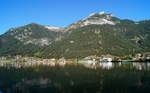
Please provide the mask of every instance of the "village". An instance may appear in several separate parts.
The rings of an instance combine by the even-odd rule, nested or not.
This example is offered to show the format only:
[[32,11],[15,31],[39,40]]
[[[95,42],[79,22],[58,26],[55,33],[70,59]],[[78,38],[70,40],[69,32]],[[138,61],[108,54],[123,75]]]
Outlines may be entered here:
[[112,64],[109,62],[150,62],[150,52],[148,52],[141,54],[139,53],[134,56],[121,56],[123,57],[114,56],[107,54],[109,55],[103,55],[99,57],[100,56],[89,56],[81,59],[75,58],[77,59],[67,59],[63,58],[57,59],[54,58],[50,59],[45,59],[34,57],[25,57],[18,55],[13,57],[11,56],[4,57],[0,57],[0,63],[1,63],[0,65],[3,66],[7,65],[8,64],[17,65],[15,66],[20,67],[25,66],[23,67],[32,66],[44,65],[49,66],[64,66],[68,64],[82,64],[87,65],[85,64],[92,66],[94,66],[98,64],[102,64],[102,62],[108,62],[110,66]]

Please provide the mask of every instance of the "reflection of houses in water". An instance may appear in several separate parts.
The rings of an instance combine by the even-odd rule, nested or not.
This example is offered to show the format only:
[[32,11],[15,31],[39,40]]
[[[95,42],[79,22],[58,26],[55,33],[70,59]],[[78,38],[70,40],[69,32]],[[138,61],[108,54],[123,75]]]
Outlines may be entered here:
[[96,69],[96,63],[97,63],[95,59],[89,60],[91,59],[87,60],[83,63],[84,65],[85,66],[89,68],[92,68]]
[[80,63],[88,65],[96,65],[96,60],[94,59],[85,59],[81,61],[80,62]]
[[139,70],[142,70],[143,68],[142,64],[140,63],[133,63],[133,67],[134,67]]
[[133,67],[134,67],[138,70],[150,70],[150,63],[132,63]]
[[106,69],[110,69],[114,67],[112,62],[101,62],[100,61],[99,66]]
[[147,63],[147,70],[150,70],[150,63]]
[[95,59],[91,60],[87,60],[87,62],[86,63],[91,65],[95,65],[96,63]]
[[97,65],[96,59],[87,58],[83,58],[85,59],[79,61],[79,63],[85,66],[86,67],[91,68],[95,68],[96,70],[96,63]]

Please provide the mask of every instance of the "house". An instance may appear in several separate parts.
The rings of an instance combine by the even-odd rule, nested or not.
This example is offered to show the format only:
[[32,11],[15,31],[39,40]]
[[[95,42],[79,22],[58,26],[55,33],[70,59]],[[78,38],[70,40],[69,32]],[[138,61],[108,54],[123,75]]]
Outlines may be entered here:
[[147,52],[143,54],[144,58],[149,59],[150,59],[150,52]]
[[66,64],[66,62],[65,58],[62,58],[58,60],[58,64],[61,66],[65,66]]
[[106,55],[102,55],[100,59],[101,62],[112,62],[115,56],[108,54]]
[[16,55],[15,58],[17,60],[21,59],[23,57],[20,55]]
[[139,54],[136,54],[134,59],[132,60],[138,60],[142,58],[142,54],[138,53]]
[[100,59],[100,61],[108,62],[112,62],[113,59],[108,57],[103,57],[105,58]]

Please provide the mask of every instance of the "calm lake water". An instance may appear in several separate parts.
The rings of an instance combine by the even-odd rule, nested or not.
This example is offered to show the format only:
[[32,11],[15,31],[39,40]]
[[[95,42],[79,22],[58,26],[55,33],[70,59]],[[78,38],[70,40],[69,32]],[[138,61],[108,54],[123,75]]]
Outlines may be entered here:
[[11,66],[0,66],[0,93],[150,93],[150,63],[112,63],[108,62],[110,63],[101,63],[95,66],[84,65],[67,65],[63,67],[58,66],[52,67],[47,66],[25,67],[18,68]]

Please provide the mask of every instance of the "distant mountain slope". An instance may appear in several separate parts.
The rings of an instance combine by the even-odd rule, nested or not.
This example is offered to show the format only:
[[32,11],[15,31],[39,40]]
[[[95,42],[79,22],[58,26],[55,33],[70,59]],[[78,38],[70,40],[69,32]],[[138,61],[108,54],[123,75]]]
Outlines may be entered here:
[[54,27],[47,26],[43,26],[38,24],[33,23],[25,26],[24,26],[16,28],[11,29],[4,34],[0,37],[1,42],[0,51],[0,55],[20,55],[18,54],[23,55],[34,55],[35,51],[39,50],[38,49],[51,44],[56,38],[57,36],[58,38],[61,33],[62,35],[62,32],[60,31],[57,30],[59,29],[54,29]]
[[114,25],[118,23],[120,23],[120,18],[119,20],[116,16],[115,18],[112,14],[106,14],[105,12],[101,12],[99,13],[93,13],[91,14],[87,17],[83,19],[81,19],[81,20],[74,23],[68,26],[67,28],[76,28],[83,27],[89,25],[106,25],[104,24]]
[[[43,49],[39,52],[37,54],[41,57],[46,57],[50,58],[57,57],[57,58],[64,57],[69,58],[84,57],[92,55],[96,55],[98,56],[102,55],[109,54],[117,56],[134,55],[132,54],[143,52],[150,51],[150,28],[149,30],[150,25],[150,21],[145,21],[135,22],[131,20],[122,20],[113,16],[109,14],[101,13],[97,13],[91,15],[86,18],[74,23],[70,25],[66,28],[69,32],[65,33],[64,37],[61,41],[57,42],[53,42],[53,44]],[[84,24],[88,22],[88,24]],[[103,21],[105,20],[106,22]]]
[[92,55],[97,55],[110,54],[119,56],[124,55],[132,54],[136,52],[138,52],[138,50],[141,50],[140,46],[133,41],[128,38],[126,38],[125,33],[115,30],[118,28],[119,30],[119,27],[116,27],[108,25],[98,26],[100,25],[91,25],[72,30],[72,32],[70,32],[66,33],[64,37],[61,41],[57,42],[54,42],[53,44],[41,51],[40,50],[41,56],[44,55],[48,57],[65,57],[69,58],[80,57],[84,57]]
[[55,27],[51,26],[45,26],[37,24],[30,24],[22,27],[11,29],[4,34],[0,36],[0,56],[7,55],[23,55],[36,56],[44,58],[59,58],[63,57],[68,58],[74,58],[81,57],[81,58],[93,55],[97,55],[98,56],[110,54],[116,56],[135,55],[133,54],[140,53],[149,52],[150,50],[150,20],[146,20],[137,22],[131,20],[125,19],[120,19],[116,17],[111,14],[108,14],[104,12],[99,12],[101,13],[97,13],[91,14],[87,17],[76,22],[64,28]]

